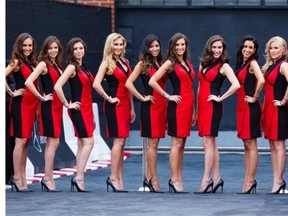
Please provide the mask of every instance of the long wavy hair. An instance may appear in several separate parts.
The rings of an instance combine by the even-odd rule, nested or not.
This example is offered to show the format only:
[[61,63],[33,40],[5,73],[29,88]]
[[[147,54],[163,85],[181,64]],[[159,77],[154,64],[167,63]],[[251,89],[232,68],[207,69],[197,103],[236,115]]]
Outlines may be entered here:
[[265,55],[266,61],[262,68],[262,71],[265,73],[268,69],[274,62],[273,58],[272,60],[269,50],[270,52],[270,47],[273,42],[276,42],[280,44],[285,50],[283,54],[283,56],[287,61],[288,53],[287,48],[287,44],[283,37],[278,36],[274,36],[266,43],[265,50]]
[[258,60],[258,51],[259,45],[255,37],[250,35],[249,35],[247,36],[246,36],[241,40],[240,45],[236,54],[236,59],[235,68],[236,70],[240,68],[243,63],[243,57],[242,50],[246,41],[251,41],[254,45],[255,52],[252,54],[250,58],[254,58],[254,59]]
[[86,44],[82,39],[78,37],[73,37],[68,43],[65,52],[66,65],[71,64],[75,66],[77,72],[79,70],[81,65],[78,63],[74,56],[74,45],[79,42],[80,42],[82,45],[83,43],[85,54],[87,50],[87,46]]
[[207,41],[204,49],[202,54],[200,58],[200,64],[201,64],[203,68],[205,68],[210,65],[214,62],[216,61],[216,59],[214,59],[212,49],[212,44],[215,42],[219,41],[222,43],[223,47],[223,52],[221,56],[217,59],[217,61],[221,62],[222,64],[227,63],[229,63],[229,57],[225,41],[220,35],[212,35]]
[[153,63],[154,59],[149,49],[151,45],[154,41],[156,41],[158,42],[160,47],[160,51],[157,57],[157,62],[160,63],[162,62],[162,58],[161,45],[160,41],[157,36],[153,35],[154,34],[150,34],[144,38],[141,49],[140,50],[139,60],[142,61],[141,68],[142,66],[142,73],[148,73],[148,72],[151,67]]
[[59,65],[61,64],[62,60],[62,52],[63,48],[60,41],[56,36],[48,36],[44,41],[42,47],[40,51],[39,57],[39,61],[43,61],[47,63],[52,63],[50,58],[48,54],[48,51],[52,43],[56,43],[58,47],[58,54],[55,59],[56,64]]
[[104,47],[103,56],[102,62],[103,61],[107,61],[108,63],[108,70],[106,73],[110,75],[113,74],[114,70],[116,66],[116,62],[114,58],[113,59],[114,49],[114,41],[120,38],[121,39],[123,40],[123,44],[124,46],[123,51],[120,55],[119,58],[124,58],[125,52],[127,51],[125,51],[127,43],[126,39],[120,34],[118,33],[111,33],[106,39]]
[[31,65],[35,67],[37,64],[36,58],[35,57],[36,43],[33,37],[28,33],[21,33],[17,38],[13,46],[10,62],[10,66],[14,66],[15,60],[18,60],[18,67],[22,67],[21,66],[26,57],[24,56],[23,51],[23,44],[26,39],[30,38],[32,41],[32,46],[33,46],[31,54],[29,55],[27,60],[28,60]]
[[175,63],[180,63],[176,50],[176,44],[178,40],[183,39],[185,40],[186,48],[186,49],[183,55],[183,60],[186,61],[188,59],[189,55],[189,51],[188,46],[189,48],[189,43],[188,39],[184,34],[180,33],[176,33],[170,38],[169,42],[167,58],[168,59],[174,64]]

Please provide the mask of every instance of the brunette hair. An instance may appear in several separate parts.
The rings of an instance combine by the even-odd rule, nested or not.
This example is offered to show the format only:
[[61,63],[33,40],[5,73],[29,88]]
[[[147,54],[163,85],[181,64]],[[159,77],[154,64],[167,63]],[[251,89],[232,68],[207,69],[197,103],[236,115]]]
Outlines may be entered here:
[[62,51],[63,49],[61,43],[56,36],[48,36],[44,41],[42,47],[40,51],[39,57],[39,61],[43,61],[49,63],[51,63],[51,61],[48,54],[48,49],[50,48],[51,44],[55,42],[57,44],[58,48],[58,54],[55,59],[55,62],[59,65],[61,64],[62,60]]
[[68,43],[65,52],[66,65],[71,64],[75,66],[77,72],[80,68],[80,67],[79,63],[76,60],[74,56],[74,45],[79,42],[80,42],[82,45],[83,43],[85,54],[87,50],[87,46],[86,44],[82,39],[78,37],[73,37]]
[[176,33],[170,38],[169,43],[167,58],[168,59],[173,63],[178,63],[180,62],[177,55],[176,48],[176,44],[178,40],[183,39],[185,40],[186,48],[186,49],[183,55],[183,59],[185,62],[188,58],[189,55],[188,42],[189,44],[188,39],[184,34],[180,33]]

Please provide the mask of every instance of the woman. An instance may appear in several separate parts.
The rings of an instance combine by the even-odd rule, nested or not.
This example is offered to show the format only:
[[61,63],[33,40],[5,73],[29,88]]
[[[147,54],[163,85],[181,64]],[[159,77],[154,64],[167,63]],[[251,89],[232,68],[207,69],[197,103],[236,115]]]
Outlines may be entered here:
[[[59,98],[54,90],[54,86],[56,82],[59,78],[62,73],[61,60],[62,62],[62,46],[59,40],[54,36],[48,36],[45,40],[42,46],[39,57],[39,63],[32,73],[28,78],[25,83],[29,90],[41,101],[40,106],[40,135],[47,137],[45,149],[45,173],[44,177],[41,182],[42,191],[53,192],[60,192],[60,190],[56,190],[55,182],[53,177],[54,161],[56,151],[59,145],[59,138],[61,134],[62,124],[62,120],[63,106]],[[33,84],[37,79],[40,76],[43,91],[42,95]]]
[[[141,117],[140,128],[142,137],[148,137],[147,165],[148,163],[147,175],[143,182],[143,187],[147,186],[150,190],[150,192],[161,192],[157,172],[157,151],[160,138],[165,137],[165,131],[167,108],[167,100],[151,88],[148,84],[150,79],[159,68],[162,62],[161,46],[158,37],[151,34],[145,37],[141,48],[139,60],[132,73],[127,80],[125,85],[133,95],[141,101],[141,110],[140,108]],[[139,76],[141,77],[145,91],[145,95],[141,95],[134,85],[134,83]],[[158,84],[165,90],[165,78],[158,80]]]
[[[181,33],[176,33],[170,38],[169,43],[167,60],[164,63],[150,79],[149,85],[161,95],[168,100],[168,133],[171,137],[171,148],[169,156],[169,160],[171,173],[171,178],[168,183],[169,188],[169,192],[180,193],[187,193],[183,188],[183,180],[182,175],[184,151],[185,143],[187,138],[190,134],[191,126],[193,126],[195,122],[195,116],[193,111],[194,107],[194,99],[193,82],[195,74],[192,65],[188,59],[188,40],[186,36]],[[165,92],[165,90],[160,86],[158,82],[165,77],[167,73],[170,81],[171,81],[173,89],[173,94],[171,95]]]
[[240,84],[240,88],[237,92],[238,99],[237,100],[237,136],[244,141],[244,159],[245,175],[241,194],[248,194],[252,192],[256,193],[257,183],[255,179],[258,163],[257,137],[261,137],[261,105],[258,99],[260,93],[263,87],[265,80],[257,61],[258,57],[258,41],[252,36],[246,36],[241,42],[237,54],[235,70],[236,75]]
[[[71,178],[71,191],[74,191],[75,186],[78,192],[90,192],[85,190],[84,181],[84,173],[87,162],[94,144],[93,132],[96,126],[95,124],[92,107],[92,84],[94,80],[93,76],[83,64],[83,58],[87,50],[87,47],[84,41],[80,38],[75,37],[68,42],[65,54],[67,66],[63,73],[55,84],[54,89],[63,105],[68,109],[70,118],[72,120],[75,132],[75,136],[78,137],[78,147],[76,155],[76,160],[77,172],[76,177]],[[63,91],[63,86],[68,80],[70,84],[71,94],[71,101],[68,103]]]
[[285,141],[288,137],[288,84],[288,65],[287,60],[288,54],[286,41],[282,38],[278,36],[274,36],[266,44],[265,50],[266,58],[266,62],[262,68],[265,78],[265,83],[264,112],[264,137],[269,140],[271,155],[271,159],[273,174],[273,184],[271,194],[279,194],[281,190],[285,190],[286,184],[284,176],[286,161],[286,152]]
[[[204,173],[199,191],[198,193],[215,193],[220,186],[221,188],[221,192],[223,192],[224,181],[221,177],[219,167],[219,154],[216,142],[216,137],[218,136],[219,126],[222,115],[222,102],[227,98],[236,92],[240,85],[232,69],[229,65],[228,54],[224,39],[218,35],[213,35],[207,41],[202,55],[200,59],[200,64],[198,76],[199,80],[198,91],[198,126],[199,136],[203,137],[203,145],[205,153],[205,166]],[[220,97],[220,92],[223,82],[226,77],[227,77],[231,84],[230,88]],[[212,178],[209,176],[212,172]]]
[[[13,92],[6,81],[6,90],[11,97],[12,97],[10,105],[11,119],[11,136],[15,136],[15,145],[13,153],[14,174],[11,178],[11,191],[15,187],[17,192],[31,192],[32,190],[28,189],[26,179],[26,165],[28,149],[28,144],[31,137],[37,109],[37,98],[30,90],[25,87],[25,81],[32,72],[37,63],[35,57],[35,42],[32,36],[27,33],[22,33],[17,38],[13,47],[11,59],[9,64],[5,70],[6,77],[12,73],[14,77],[16,86]],[[36,82],[32,84],[36,86]]]
[[[111,175],[106,179],[107,190],[108,192],[110,186],[113,190],[113,192],[129,192],[124,190],[123,181],[123,165],[124,147],[126,139],[129,135],[130,123],[133,123],[135,119],[135,112],[132,97],[125,85],[127,79],[132,72],[128,60],[124,56],[126,45],[126,39],[121,35],[117,33],[111,33],[106,40],[103,53],[103,58],[97,73],[93,86],[98,93],[100,95],[105,99],[104,106],[107,122],[107,137],[113,137],[113,146],[111,152]],[[101,84],[104,78],[105,78],[108,84],[108,90],[106,93]]]

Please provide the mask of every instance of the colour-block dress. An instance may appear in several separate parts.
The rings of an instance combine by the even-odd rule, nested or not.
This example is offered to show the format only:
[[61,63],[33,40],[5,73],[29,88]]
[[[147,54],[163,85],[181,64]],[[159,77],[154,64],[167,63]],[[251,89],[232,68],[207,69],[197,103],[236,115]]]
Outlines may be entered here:
[[254,59],[250,59],[242,65],[236,73],[236,75],[240,84],[240,87],[237,92],[237,136],[242,139],[253,139],[261,137],[261,105],[258,99],[255,103],[249,103],[245,102],[245,96],[255,97],[254,96],[257,84],[257,80],[254,74],[249,72],[249,68],[252,61],[257,61]]
[[[167,120],[167,99],[165,98],[156,91],[154,91],[152,87],[148,85],[150,79],[159,68],[155,63],[154,63],[150,69],[147,74],[141,74],[140,77],[141,77],[145,92],[145,95],[152,95],[155,99],[155,103],[150,102],[152,101],[141,102],[140,113],[141,120],[140,125],[141,136],[151,138],[161,138],[165,137],[166,124]],[[165,90],[165,83],[166,79],[162,77],[158,82],[161,88]]]
[[203,69],[199,71],[198,75],[200,86],[198,94],[198,128],[199,136],[218,136],[219,127],[222,116],[222,102],[217,102],[213,100],[211,101],[207,101],[209,95],[213,94],[217,96],[220,95],[220,92],[225,76],[220,73],[220,69],[223,64],[215,62],[204,71]]
[[265,86],[266,92],[265,90],[264,109],[264,121],[263,125],[264,129],[264,137],[269,140],[284,140],[288,138],[288,108],[287,104],[284,106],[279,106],[275,107],[273,104],[273,100],[282,100],[285,94],[287,86],[287,81],[284,75],[280,74],[280,68],[281,64],[286,60],[281,58],[274,64],[270,66],[265,74]]

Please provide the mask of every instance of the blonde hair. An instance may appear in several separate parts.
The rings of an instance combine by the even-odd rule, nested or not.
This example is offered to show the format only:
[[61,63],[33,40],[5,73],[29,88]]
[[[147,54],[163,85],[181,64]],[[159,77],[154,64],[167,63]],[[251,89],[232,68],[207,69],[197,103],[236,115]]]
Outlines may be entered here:
[[269,53],[270,49],[271,43],[276,42],[280,44],[280,45],[284,47],[285,51],[284,50],[283,56],[284,56],[286,60],[288,56],[287,44],[285,40],[282,37],[276,36],[274,37],[273,37],[266,43],[265,50],[265,55],[266,61],[262,68],[262,70],[265,74],[266,73],[268,69],[274,62],[275,61],[271,58],[270,51]]
[[114,73],[113,72],[116,66],[116,62],[114,58],[113,59],[114,48],[113,50],[114,42],[115,40],[119,39],[119,38],[123,40],[123,44],[124,46],[123,51],[120,55],[119,58],[123,58],[125,53],[125,49],[127,44],[126,40],[121,34],[117,33],[111,33],[107,38],[105,42],[102,61],[107,61],[108,63],[108,70],[106,73],[110,75]]

